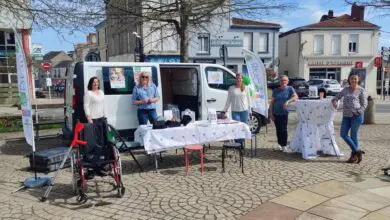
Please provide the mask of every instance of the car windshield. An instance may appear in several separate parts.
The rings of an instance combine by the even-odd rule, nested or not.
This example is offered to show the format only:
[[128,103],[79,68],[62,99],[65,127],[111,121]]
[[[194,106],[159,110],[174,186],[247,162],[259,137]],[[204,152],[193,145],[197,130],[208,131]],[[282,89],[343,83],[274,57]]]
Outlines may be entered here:
[[308,83],[310,85],[318,85],[322,84],[323,81],[321,80],[309,80]]
[[292,80],[291,83],[293,85],[300,85],[298,86],[303,85],[305,84],[305,80]]
[[328,83],[326,84],[338,84],[338,81],[336,80],[330,80],[326,82]]

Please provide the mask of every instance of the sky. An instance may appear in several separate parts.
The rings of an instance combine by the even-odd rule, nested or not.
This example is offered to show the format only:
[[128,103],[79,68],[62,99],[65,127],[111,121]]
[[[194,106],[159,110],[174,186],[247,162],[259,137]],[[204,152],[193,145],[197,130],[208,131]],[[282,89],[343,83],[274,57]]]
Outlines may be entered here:
[[[295,1],[299,9],[287,12],[276,13],[275,15],[269,17],[265,17],[261,20],[279,23],[282,27],[281,32],[285,32],[294,28],[318,22],[323,14],[327,14],[329,10],[333,10],[336,17],[345,14],[350,14],[350,5],[346,4],[344,0],[298,0],[300,1]],[[44,54],[49,51],[56,51],[60,50],[67,51],[73,50],[75,44],[86,42],[86,38],[87,32],[83,33],[76,33],[69,35],[67,34],[59,35],[54,31],[50,29],[48,29],[41,31],[33,30],[32,37],[32,43],[41,43]],[[379,15],[379,12],[369,8],[365,8],[365,20],[366,20],[381,27],[380,41],[379,46],[385,46],[390,47],[390,17],[384,17]],[[292,0],[288,1],[292,3]]]

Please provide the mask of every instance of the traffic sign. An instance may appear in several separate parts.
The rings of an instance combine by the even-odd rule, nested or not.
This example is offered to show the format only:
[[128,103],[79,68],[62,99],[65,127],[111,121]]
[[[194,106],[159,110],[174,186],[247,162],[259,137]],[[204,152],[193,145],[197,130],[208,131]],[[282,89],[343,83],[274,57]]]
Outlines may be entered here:
[[47,71],[50,70],[52,66],[51,63],[45,62],[46,63],[42,63],[42,68]]
[[51,87],[52,86],[52,82],[51,78],[46,78],[46,86]]

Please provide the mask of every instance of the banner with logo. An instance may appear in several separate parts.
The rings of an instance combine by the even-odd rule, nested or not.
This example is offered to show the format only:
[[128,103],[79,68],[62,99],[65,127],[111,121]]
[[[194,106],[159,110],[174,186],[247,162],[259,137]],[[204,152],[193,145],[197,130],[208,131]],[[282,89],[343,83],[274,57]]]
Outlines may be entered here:
[[16,56],[17,74],[19,94],[19,98],[21,107],[22,115],[22,120],[24,133],[27,143],[33,147],[33,151],[35,151],[33,131],[32,110],[31,106],[30,93],[27,65],[23,49],[20,35],[17,33],[15,33],[16,49]]
[[267,94],[266,73],[265,68],[263,63],[259,57],[256,54],[245,49],[241,49],[243,50],[249,77],[250,81],[249,87],[251,92],[252,102],[252,106],[255,111],[268,118],[268,98]]

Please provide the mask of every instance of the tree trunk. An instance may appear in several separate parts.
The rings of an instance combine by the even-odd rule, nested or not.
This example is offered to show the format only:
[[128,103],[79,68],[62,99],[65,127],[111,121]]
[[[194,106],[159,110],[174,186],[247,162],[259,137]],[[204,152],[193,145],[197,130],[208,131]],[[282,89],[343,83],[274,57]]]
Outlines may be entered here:
[[188,63],[188,51],[189,39],[189,35],[188,26],[185,27],[185,29],[182,25],[182,34],[180,34],[180,58],[181,62],[186,63]]
[[180,27],[178,31],[180,38],[180,58],[181,62],[186,63],[188,62],[188,53],[189,35],[189,29],[188,31],[189,25],[189,19],[187,11],[188,12],[192,10],[190,9],[185,1],[181,1],[180,14]]

